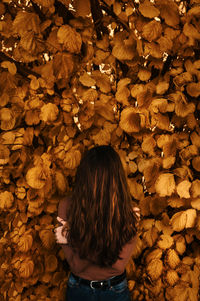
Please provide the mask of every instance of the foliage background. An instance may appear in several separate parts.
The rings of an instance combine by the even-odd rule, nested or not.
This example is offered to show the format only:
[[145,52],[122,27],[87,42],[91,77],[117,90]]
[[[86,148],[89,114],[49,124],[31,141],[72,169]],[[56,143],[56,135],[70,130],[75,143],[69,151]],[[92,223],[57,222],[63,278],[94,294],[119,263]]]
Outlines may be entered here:
[[0,34],[1,38],[0,65],[0,187],[0,300],[56,300],[62,300],[68,274],[68,269],[62,252],[55,242],[53,231],[55,226],[58,201],[71,187],[76,169],[84,150],[97,144],[111,144],[119,153],[126,171],[134,203],[140,206],[142,215],[137,248],[127,268],[129,284],[133,300],[199,300],[200,251],[199,247],[200,233],[200,130],[199,125],[200,67],[199,50],[200,40],[200,1],[162,0],[146,1],[106,0],[3,0],[0,4]]

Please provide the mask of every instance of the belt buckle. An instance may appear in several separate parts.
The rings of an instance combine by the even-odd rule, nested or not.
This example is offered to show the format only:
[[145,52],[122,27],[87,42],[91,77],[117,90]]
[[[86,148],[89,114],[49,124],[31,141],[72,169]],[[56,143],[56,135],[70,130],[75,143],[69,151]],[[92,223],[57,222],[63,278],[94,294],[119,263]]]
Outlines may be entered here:
[[95,289],[95,287],[93,287],[93,283],[100,283],[101,288],[103,285],[103,281],[90,281],[90,287],[93,289]]

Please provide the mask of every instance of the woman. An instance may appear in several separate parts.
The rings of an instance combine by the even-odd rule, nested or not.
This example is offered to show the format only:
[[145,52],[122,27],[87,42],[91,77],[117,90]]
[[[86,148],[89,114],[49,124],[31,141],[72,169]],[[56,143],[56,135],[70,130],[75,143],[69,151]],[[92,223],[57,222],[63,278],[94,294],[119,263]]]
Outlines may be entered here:
[[119,156],[111,146],[98,146],[89,150],[83,157],[77,170],[74,187],[71,196],[60,202],[58,210],[58,220],[62,225],[55,230],[57,242],[61,244],[66,258],[70,266],[71,272],[68,282],[67,293],[67,301],[91,300],[114,301],[118,300],[129,301],[130,297],[128,289],[125,268],[130,258],[137,239],[136,232],[136,227],[138,220],[139,212],[139,208],[132,208],[130,195],[124,170]]

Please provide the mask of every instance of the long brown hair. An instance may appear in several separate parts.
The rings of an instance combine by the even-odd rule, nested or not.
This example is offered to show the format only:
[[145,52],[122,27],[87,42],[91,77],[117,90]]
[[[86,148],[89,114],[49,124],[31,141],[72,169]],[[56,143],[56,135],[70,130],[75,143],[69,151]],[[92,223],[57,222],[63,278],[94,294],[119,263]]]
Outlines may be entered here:
[[72,197],[71,206],[67,213],[68,222],[70,229],[68,236],[68,240],[71,246],[77,249],[81,258],[93,260],[96,264],[102,266],[110,266],[118,259],[123,246],[135,236],[136,232],[136,217],[131,204],[131,197],[127,183],[125,173],[118,153],[110,146],[97,146],[86,152],[83,157],[77,170]]

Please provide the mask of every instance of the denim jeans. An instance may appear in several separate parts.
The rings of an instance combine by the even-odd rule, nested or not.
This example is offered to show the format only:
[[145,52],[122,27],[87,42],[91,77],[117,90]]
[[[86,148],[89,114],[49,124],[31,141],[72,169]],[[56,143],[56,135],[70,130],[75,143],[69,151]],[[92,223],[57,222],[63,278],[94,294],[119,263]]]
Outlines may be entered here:
[[127,283],[127,279],[125,279],[121,282],[118,284],[105,289],[96,289],[92,288],[88,285],[83,284],[76,280],[71,273],[68,282],[66,296],[66,301],[131,301]]

